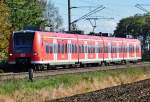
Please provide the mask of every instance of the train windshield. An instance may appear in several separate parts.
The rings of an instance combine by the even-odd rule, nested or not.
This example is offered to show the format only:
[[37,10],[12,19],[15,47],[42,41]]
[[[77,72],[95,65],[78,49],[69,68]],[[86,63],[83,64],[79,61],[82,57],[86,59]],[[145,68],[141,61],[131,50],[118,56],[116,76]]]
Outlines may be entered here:
[[25,32],[21,33],[14,33],[14,52],[19,53],[31,53],[32,51],[33,41],[34,37],[34,33],[28,32],[23,33]]

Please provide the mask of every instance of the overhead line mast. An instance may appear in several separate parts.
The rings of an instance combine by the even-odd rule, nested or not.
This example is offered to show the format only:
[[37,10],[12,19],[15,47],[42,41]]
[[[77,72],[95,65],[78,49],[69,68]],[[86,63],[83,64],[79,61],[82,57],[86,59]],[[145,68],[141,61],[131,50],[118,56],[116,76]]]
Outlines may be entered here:
[[68,0],[68,31],[71,31],[71,4],[70,0]]

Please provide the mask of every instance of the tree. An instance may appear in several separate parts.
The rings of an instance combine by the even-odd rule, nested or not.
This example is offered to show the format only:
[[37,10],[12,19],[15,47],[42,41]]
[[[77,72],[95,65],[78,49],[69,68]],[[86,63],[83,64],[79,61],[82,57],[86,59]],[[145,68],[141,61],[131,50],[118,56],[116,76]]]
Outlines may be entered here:
[[47,22],[46,21],[46,26],[50,28],[50,30],[55,31],[59,29],[61,27],[62,23],[62,19],[60,15],[59,16],[58,8],[56,8],[54,4],[50,1],[49,0],[45,6],[44,18],[45,18]]
[[131,35],[135,38],[137,38],[141,40],[142,44],[142,49],[145,54],[144,55],[144,56],[148,56],[147,53],[148,52],[150,57],[150,53],[149,53],[150,51],[150,15],[146,14],[143,15],[137,15],[130,17],[125,18],[121,20],[120,21],[118,24],[117,28],[116,29],[114,32],[116,34],[113,34],[117,37],[125,37],[127,35]]
[[10,15],[9,19],[12,26],[13,31],[16,30],[21,30],[27,26],[38,26],[38,27],[45,24],[45,20],[43,18],[43,8],[44,8],[40,3],[38,0],[5,0],[5,2],[10,9],[11,12]]
[[7,55],[8,41],[10,33],[10,24],[8,20],[9,14],[10,14],[9,9],[6,5],[5,5],[3,0],[1,0],[0,3],[0,60],[4,58],[6,58]]

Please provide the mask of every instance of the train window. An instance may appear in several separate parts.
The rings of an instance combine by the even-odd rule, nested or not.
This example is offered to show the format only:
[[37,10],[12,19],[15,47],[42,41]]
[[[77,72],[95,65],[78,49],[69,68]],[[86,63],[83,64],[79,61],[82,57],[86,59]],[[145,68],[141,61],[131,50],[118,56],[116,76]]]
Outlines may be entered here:
[[107,53],[108,53],[108,47],[106,45],[104,48],[104,52]]
[[100,47],[96,46],[96,53],[99,53],[99,48]]
[[80,47],[81,52],[80,50],[80,53],[84,52],[82,50],[82,44]]
[[65,53],[67,53],[68,47],[67,43],[66,45],[65,43]]
[[79,44],[78,47],[78,52],[81,53],[81,49]]
[[98,47],[98,53],[101,53],[101,47]]
[[91,44],[90,52],[93,53],[93,46]]
[[82,53],[84,53],[84,45],[82,45]]
[[113,45],[111,48],[111,53],[113,53]]
[[90,45],[90,53],[92,53],[93,47],[92,49],[92,45]]
[[58,53],[62,52],[60,51],[61,49],[60,48],[61,46],[58,42]]
[[62,48],[62,52],[64,55],[65,49],[65,45],[63,43]]
[[136,52],[139,52],[139,46],[136,46]]
[[71,49],[70,48],[70,44],[67,44],[67,51],[69,54]]
[[48,55],[49,51],[49,47],[50,46],[46,45],[46,52]]
[[75,46],[75,53],[77,53],[78,49],[76,43]]
[[88,53],[87,49],[87,45],[85,45],[85,53]]
[[94,45],[93,48],[93,53],[96,53],[96,49]]
[[49,48],[49,52],[52,53],[53,53],[53,44],[50,44]]
[[127,47],[125,45],[123,49],[124,53],[128,52],[127,51]]
[[69,47],[70,51],[68,52],[72,53],[72,45],[70,43],[69,45],[70,49]]
[[58,47],[56,46],[58,45],[54,44],[54,53],[58,52],[57,51],[56,48]]
[[121,45],[120,49],[120,53],[124,52],[123,51],[123,47]]
[[88,46],[88,53],[90,53],[90,46]]
[[74,53],[74,48],[75,50],[74,44],[72,44],[72,53]]
[[100,53],[103,53],[103,47],[102,46],[98,49],[100,49]]

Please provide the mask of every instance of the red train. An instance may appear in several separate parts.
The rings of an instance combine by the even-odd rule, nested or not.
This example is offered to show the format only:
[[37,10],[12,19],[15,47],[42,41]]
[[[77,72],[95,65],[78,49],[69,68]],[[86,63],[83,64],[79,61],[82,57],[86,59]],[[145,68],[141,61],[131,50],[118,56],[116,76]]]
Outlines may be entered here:
[[18,65],[19,64],[29,64],[35,66],[35,68],[39,68],[39,66],[56,66],[60,65],[62,66],[78,64],[82,65],[91,64],[101,64],[105,63],[105,64],[113,62],[115,63],[118,62],[124,62],[124,63],[128,61],[131,62],[136,62],[140,60],[141,60],[141,44],[139,40],[135,39],[118,38],[112,37],[91,36],[87,35],[68,34],[60,33],[49,32],[31,31],[21,31],[13,33],[10,41],[9,54],[9,64],[14,64]]

